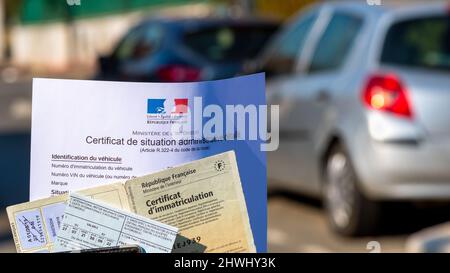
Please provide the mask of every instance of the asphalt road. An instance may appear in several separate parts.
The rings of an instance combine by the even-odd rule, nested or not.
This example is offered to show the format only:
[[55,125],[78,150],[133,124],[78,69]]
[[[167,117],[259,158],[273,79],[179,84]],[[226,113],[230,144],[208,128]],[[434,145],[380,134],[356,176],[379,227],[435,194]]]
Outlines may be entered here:
[[420,206],[409,204],[385,204],[384,209],[385,213],[376,236],[351,238],[340,236],[331,231],[328,227],[324,212],[319,201],[306,198],[306,197],[290,193],[279,193],[269,197],[268,204],[268,246],[269,252],[298,252],[302,253],[343,252],[372,252],[376,246],[380,252],[406,252],[405,243],[411,234],[450,220],[450,209],[448,205],[436,205],[424,204]]
[[385,235],[373,237],[351,238],[345,238],[334,233],[329,229],[322,209],[319,203],[302,197],[288,194],[274,196],[269,198],[268,205],[268,246],[269,252],[319,253],[336,252],[370,252],[371,250],[367,249],[369,242],[375,241],[379,243],[382,252],[404,252],[404,244],[407,236],[403,234],[395,235]]

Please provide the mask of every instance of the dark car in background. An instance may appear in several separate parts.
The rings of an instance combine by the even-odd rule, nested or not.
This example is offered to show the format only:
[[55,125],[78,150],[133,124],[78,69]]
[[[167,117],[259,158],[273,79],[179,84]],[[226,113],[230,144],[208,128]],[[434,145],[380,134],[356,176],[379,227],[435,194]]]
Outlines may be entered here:
[[232,77],[241,72],[243,63],[257,56],[260,51],[279,26],[276,22],[265,19],[202,18],[178,19],[160,18],[162,19],[149,19],[132,28],[119,43],[110,56],[101,57],[99,61],[99,70],[95,78],[99,80],[178,82],[210,80]]

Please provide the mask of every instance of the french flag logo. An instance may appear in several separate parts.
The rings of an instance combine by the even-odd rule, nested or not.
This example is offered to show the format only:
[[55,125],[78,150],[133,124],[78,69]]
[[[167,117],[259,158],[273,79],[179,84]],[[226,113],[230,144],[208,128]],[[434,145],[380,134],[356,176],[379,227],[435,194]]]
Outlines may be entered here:
[[188,99],[184,98],[186,99],[174,99],[175,104],[174,111],[171,113],[178,114],[183,114],[188,113]]

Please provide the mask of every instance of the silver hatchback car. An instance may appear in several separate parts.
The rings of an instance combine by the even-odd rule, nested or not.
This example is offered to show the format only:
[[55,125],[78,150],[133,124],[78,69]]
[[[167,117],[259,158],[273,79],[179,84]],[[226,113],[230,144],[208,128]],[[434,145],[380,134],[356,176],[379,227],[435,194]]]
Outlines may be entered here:
[[330,224],[337,232],[347,235],[371,234],[376,227],[382,201],[450,201],[450,5],[443,3],[409,4],[391,5],[385,0],[381,6],[370,6],[363,2],[331,2],[314,6],[298,15],[286,25],[268,47],[254,68],[266,72],[268,104],[280,104],[280,150],[268,154],[269,186],[277,186],[323,198]]

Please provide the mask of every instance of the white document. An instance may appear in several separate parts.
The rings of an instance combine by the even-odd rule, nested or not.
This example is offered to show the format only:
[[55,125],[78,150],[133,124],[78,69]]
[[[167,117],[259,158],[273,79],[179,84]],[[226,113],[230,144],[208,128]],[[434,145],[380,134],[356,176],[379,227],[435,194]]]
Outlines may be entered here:
[[108,247],[130,244],[136,244],[144,248],[147,253],[171,253],[178,230],[177,228],[145,218],[135,214],[118,209],[78,194],[71,193],[68,204],[64,212],[64,216],[54,247],[55,252],[84,249]]
[[[220,105],[224,110],[226,105],[248,104],[265,105],[264,86],[264,75],[257,75],[221,81],[198,83],[139,83],[38,79],[33,79],[33,98],[30,187],[30,201],[70,192],[74,190],[97,186],[101,184],[128,180],[160,170],[231,150],[235,150],[238,157],[243,184],[256,181],[261,184],[250,186],[265,188],[265,154],[260,151],[260,141],[227,141],[209,142],[202,139],[196,141],[189,135],[174,135],[173,128],[184,114],[183,106],[187,106],[191,112],[204,110],[199,106],[194,110],[194,98],[201,98],[203,106],[210,104]],[[252,172],[247,174],[248,167],[241,166],[239,161],[252,166]],[[245,88],[247,92],[238,92],[241,86]],[[180,144],[180,137],[185,141]]]

